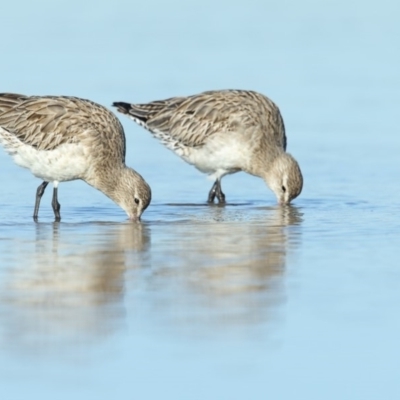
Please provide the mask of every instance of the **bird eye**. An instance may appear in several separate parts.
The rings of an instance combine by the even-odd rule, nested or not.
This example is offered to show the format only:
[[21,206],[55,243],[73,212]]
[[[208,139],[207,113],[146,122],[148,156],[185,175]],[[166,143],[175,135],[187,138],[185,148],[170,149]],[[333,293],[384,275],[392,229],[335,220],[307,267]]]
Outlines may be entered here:
[[285,194],[286,191],[286,187],[284,186],[282,186],[282,190]]
[[141,201],[137,198],[134,199],[134,200],[136,204],[139,204],[140,202]]

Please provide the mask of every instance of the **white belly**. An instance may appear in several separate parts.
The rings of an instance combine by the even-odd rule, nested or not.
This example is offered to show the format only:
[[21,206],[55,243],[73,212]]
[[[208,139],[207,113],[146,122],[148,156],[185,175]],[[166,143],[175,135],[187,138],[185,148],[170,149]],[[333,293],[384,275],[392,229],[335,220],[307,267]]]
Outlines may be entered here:
[[213,178],[221,177],[225,175],[237,172],[243,169],[248,163],[251,156],[251,152],[248,143],[238,139],[243,139],[243,136],[238,136],[231,133],[229,136],[225,135],[224,136],[220,135],[214,139],[209,141],[204,145],[202,147],[187,149],[187,151],[182,153],[181,157],[201,171],[201,172],[209,174]]
[[80,179],[84,174],[88,167],[88,162],[81,145],[77,144],[66,144],[59,146],[56,150],[46,151],[43,150],[39,151],[30,146],[22,145],[17,149],[6,149],[13,157],[15,163],[22,167],[29,169],[35,176],[43,180],[50,182],[58,181],[59,182]]

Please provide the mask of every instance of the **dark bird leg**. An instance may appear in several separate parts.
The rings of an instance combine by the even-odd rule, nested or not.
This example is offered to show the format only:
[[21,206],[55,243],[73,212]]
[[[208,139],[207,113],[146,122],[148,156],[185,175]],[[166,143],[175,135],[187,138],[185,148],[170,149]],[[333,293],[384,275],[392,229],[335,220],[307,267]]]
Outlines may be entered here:
[[43,183],[38,186],[40,187],[37,188],[35,204],[33,218],[36,223],[38,219],[38,213],[41,199],[49,182],[43,181]]
[[216,192],[218,183],[218,180],[216,180],[213,185],[210,191],[209,192],[208,199],[208,203],[213,203],[216,196]]
[[59,203],[57,198],[58,192],[58,188],[54,186],[53,193],[52,205],[55,216],[55,221],[58,222],[61,220],[60,209],[61,207]]
[[219,204],[225,204],[225,195],[222,191],[221,185],[221,181],[219,180],[217,181],[216,196],[218,200]]
[[221,179],[217,179],[214,183],[209,193],[208,199],[208,203],[213,203],[215,198],[216,196],[220,205],[225,203],[225,196],[223,192],[222,192],[220,180]]

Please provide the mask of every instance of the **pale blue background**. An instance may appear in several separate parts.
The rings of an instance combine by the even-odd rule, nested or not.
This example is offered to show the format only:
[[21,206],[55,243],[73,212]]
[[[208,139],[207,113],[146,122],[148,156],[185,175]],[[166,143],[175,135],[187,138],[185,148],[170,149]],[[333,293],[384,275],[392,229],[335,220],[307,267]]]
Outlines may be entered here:
[[400,231],[399,148],[398,115],[400,107],[399,3],[395,1],[209,1],[70,1],[7,2],[2,5],[2,30],[0,74],[1,91],[33,94],[76,95],[110,106],[113,101],[141,102],[221,88],[255,89],[271,97],[280,107],[286,123],[289,151],[299,160],[305,179],[304,191],[288,212],[278,209],[273,196],[261,180],[240,173],[223,179],[223,187],[230,204],[224,208],[202,206],[212,182],[156,142],[148,133],[120,114],[126,132],[128,148],[127,163],[137,169],[153,187],[153,201],[139,226],[132,226],[113,202],[80,181],[60,185],[63,221],[53,226],[49,189],[43,199],[39,225],[31,220],[35,191],[39,181],[14,164],[4,152],[0,152],[0,397],[7,400],[88,399],[398,399],[400,395],[400,280],[399,259]]

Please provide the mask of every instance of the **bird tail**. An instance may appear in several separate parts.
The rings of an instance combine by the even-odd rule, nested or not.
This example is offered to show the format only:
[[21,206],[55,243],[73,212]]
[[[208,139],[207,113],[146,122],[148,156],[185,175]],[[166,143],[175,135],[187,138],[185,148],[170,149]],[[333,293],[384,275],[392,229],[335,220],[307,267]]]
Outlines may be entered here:
[[147,123],[151,115],[145,108],[140,105],[135,105],[124,102],[114,102],[112,105],[117,108],[118,111],[126,115],[139,125],[149,130]]
[[137,122],[139,121],[143,124],[147,124],[148,121],[158,117],[165,114],[166,115],[170,114],[173,110],[180,106],[185,99],[181,97],[170,98],[170,99],[154,101],[149,103],[141,104],[133,104],[122,102],[114,102],[113,105],[120,112],[127,115]]
[[147,123],[147,121],[157,114],[161,109],[161,107],[155,107],[155,103],[145,104],[131,104],[123,102],[114,102],[113,105],[120,112],[127,115],[133,119],[138,120],[145,124]]

